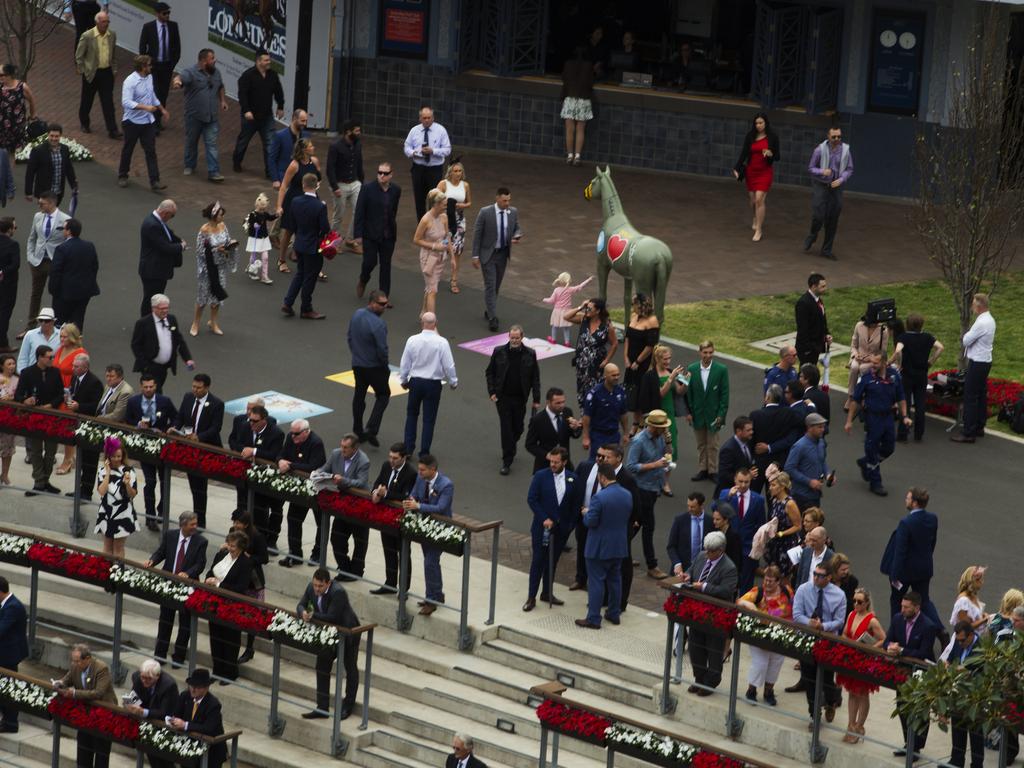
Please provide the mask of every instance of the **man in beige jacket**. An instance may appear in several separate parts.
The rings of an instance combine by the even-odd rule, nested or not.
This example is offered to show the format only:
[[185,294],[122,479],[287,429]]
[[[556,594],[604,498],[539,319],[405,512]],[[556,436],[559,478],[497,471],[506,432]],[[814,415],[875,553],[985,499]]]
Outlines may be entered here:
[[77,45],[75,56],[77,71],[82,75],[82,85],[79,115],[82,133],[91,133],[90,115],[95,95],[98,94],[107,130],[111,138],[118,139],[123,135],[118,128],[115,117],[113,96],[114,80],[116,69],[116,33],[109,29],[110,23],[109,15],[106,11],[102,11],[95,16],[96,26],[83,33]]
[[[117,701],[113,688],[110,670],[106,664],[92,657],[89,647],[83,644],[76,644],[71,647],[69,670],[61,680],[54,682],[54,688],[59,696],[92,703],[116,705]],[[111,746],[111,741],[84,731],[78,731],[77,763],[78,767],[104,768],[108,765]]]

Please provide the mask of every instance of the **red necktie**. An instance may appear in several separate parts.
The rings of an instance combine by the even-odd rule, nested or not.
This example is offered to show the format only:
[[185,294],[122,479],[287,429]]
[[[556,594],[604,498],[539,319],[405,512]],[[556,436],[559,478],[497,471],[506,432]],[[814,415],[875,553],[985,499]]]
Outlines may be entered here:
[[739,494],[738,515],[741,520],[742,520],[745,510],[745,506],[744,502],[745,498],[745,494]]
[[183,561],[184,561],[187,539],[182,539],[176,556],[174,570],[175,574],[182,572]]
[[817,299],[817,305],[820,311],[824,314],[824,308],[823,303],[821,299]]

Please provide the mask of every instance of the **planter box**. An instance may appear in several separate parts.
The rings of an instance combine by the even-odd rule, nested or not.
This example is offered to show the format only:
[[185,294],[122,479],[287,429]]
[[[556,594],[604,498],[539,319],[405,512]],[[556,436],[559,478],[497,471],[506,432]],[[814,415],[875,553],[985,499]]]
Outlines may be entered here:
[[772,653],[777,653],[784,656],[802,661],[814,661],[810,652],[804,653],[799,653],[790,647],[775,643],[768,639],[747,635],[737,631],[732,635],[735,639],[745,645],[753,646]]

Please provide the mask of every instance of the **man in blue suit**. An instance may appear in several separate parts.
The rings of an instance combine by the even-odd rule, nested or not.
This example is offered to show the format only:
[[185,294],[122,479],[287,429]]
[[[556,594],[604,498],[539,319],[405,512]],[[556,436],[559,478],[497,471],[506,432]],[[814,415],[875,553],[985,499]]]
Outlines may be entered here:
[[900,610],[901,599],[909,591],[917,592],[921,597],[922,610],[929,619],[940,628],[944,626],[929,596],[929,587],[933,572],[933,554],[937,539],[938,517],[926,509],[929,499],[927,489],[920,487],[911,487],[907,493],[905,503],[908,514],[902,518],[889,540],[880,565],[880,571],[889,577],[891,588],[890,600],[891,614],[894,618]]
[[97,278],[99,268],[97,252],[92,242],[81,239],[82,225],[78,219],[70,218],[64,224],[65,241],[55,248],[49,278],[49,287],[58,324],[73,322],[84,332],[84,320],[88,304],[91,298],[100,294]]
[[[934,661],[934,643],[940,627],[933,622],[921,611],[922,597],[917,592],[909,591],[902,596],[900,611],[892,619],[884,642],[886,650],[905,656],[928,661]],[[914,737],[915,759],[919,759],[916,750],[923,750],[926,743],[929,727],[926,723],[922,732],[915,732]],[[905,740],[907,733],[907,722],[901,713],[900,720]],[[906,748],[893,752],[896,757],[906,757]]]
[[[454,489],[452,481],[438,471],[437,459],[432,454],[422,454],[418,460],[418,478],[408,499],[403,500],[403,509],[417,511],[424,515],[439,515],[451,518]],[[421,544],[424,561],[424,574],[426,586],[426,600],[419,603],[420,607],[419,615],[429,616],[445,601],[440,563],[441,549],[425,544]]]
[[[11,592],[8,580],[0,575],[0,666],[17,672],[19,663],[28,656],[28,646],[26,633],[27,617],[24,606]],[[0,706],[0,733],[18,733],[18,709],[8,706]]]
[[[125,423],[141,429],[152,429],[158,432],[166,432],[176,421],[177,411],[171,399],[164,395],[158,394],[156,377],[153,373],[145,372],[140,376],[140,393],[128,398],[125,419]],[[146,526],[150,530],[157,531],[161,529],[159,521],[162,517],[164,489],[162,473],[158,473],[156,465],[143,461],[142,468],[145,479],[144,495]],[[155,491],[158,475],[160,484],[160,505],[161,513],[157,514],[156,493]]]
[[576,620],[576,625],[590,629],[601,629],[601,610],[607,583],[608,607],[605,617],[611,624],[620,624],[622,583],[621,572],[624,557],[628,554],[628,541],[627,530],[633,509],[633,498],[629,492],[617,483],[614,468],[609,464],[603,463],[598,466],[597,473],[601,489],[592,499],[584,514],[584,525],[590,530],[585,543],[588,579],[588,610],[586,618]]
[[743,558],[741,563],[737,564],[739,572],[738,594],[744,594],[753,586],[758,560],[749,557],[754,537],[758,529],[767,522],[765,498],[760,494],[750,489],[753,477],[751,468],[741,467],[735,473],[732,487],[723,490],[718,499],[718,503],[727,503],[734,509],[739,520],[739,530],[741,541]]
[[[553,605],[564,605],[563,601],[553,596],[553,573],[570,532],[574,529],[579,511],[577,476],[566,468],[569,453],[563,446],[555,446],[548,454],[549,469],[542,469],[534,474],[528,494],[528,503],[533,513],[533,521],[531,525],[532,557],[529,575],[528,596],[522,610],[528,612],[535,608],[538,588],[543,580],[542,600],[547,600]],[[553,562],[553,567],[549,570],[549,556]]]
[[704,509],[705,497],[701,492],[691,492],[687,499],[687,512],[676,515],[671,528],[667,544],[667,550],[672,569],[672,575],[681,577],[702,550],[704,536],[714,530],[710,513]]
[[324,259],[318,252],[320,241],[330,231],[326,206],[316,195],[318,180],[314,174],[306,174],[302,179],[303,195],[295,197],[291,203],[291,213],[296,226],[293,247],[297,257],[297,268],[280,309],[288,317],[294,316],[293,305],[301,290],[300,316],[304,319],[322,320],[327,316],[313,310],[312,297]]

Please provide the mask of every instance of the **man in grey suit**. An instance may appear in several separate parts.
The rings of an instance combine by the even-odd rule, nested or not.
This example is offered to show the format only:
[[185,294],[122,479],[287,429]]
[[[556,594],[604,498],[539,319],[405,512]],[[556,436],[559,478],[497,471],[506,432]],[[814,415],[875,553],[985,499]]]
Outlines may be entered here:
[[[26,259],[30,268],[32,282],[26,331],[35,327],[40,310],[42,296],[47,284],[55,249],[65,241],[64,224],[71,217],[57,208],[57,195],[48,189],[39,196],[38,204],[39,210],[34,216],[26,247]],[[16,338],[23,338],[24,332]]]
[[[704,537],[704,551],[698,554],[688,570],[682,577],[683,582],[690,588],[726,601],[734,601],[738,578],[736,566],[725,556],[726,536],[718,531],[712,531]],[[690,627],[689,657],[693,668],[696,684],[689,687],[688,692],[701,696],[709,696],[721,681],[723,663],[724,637]]]
[[503,186],[497,189],[495,204],[481,209],[478,213],[474,228],[472,263],[475,269],[482,269],[485,287],[485,315],[491,331],[498,331],[499,321],[496,315],[496,302],[505,271],[511,256],[511,245],[518,243],[522,236],[518,221],[518,210],[510,205],[511,191]]
[[[335,581],[356,581],[364,572],[369,528],[347,523],[342,518],[336,518],[330,536],[331,544],[339,571]],[[342,491],[355,488],[369,491],[369,479],[370,461],[366,455],[359,447],[359,439],[355,434],[347,433],[341,440],[340,447],[333,450],[320,471],[331,473],[336,487]],[[348,543],[350,534],[353,539],[353,551],[350,557],[348,553]]]

